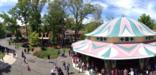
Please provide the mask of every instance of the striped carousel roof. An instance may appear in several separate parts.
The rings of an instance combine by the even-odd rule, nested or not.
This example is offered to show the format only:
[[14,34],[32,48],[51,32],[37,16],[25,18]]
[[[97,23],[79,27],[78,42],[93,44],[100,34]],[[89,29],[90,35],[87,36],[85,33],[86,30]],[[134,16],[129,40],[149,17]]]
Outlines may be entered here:
[[129,18],[122,16],[123,17],[119,17],[114,19],[113,20],[106,24],[104,24],[100,26],[92,32],[85,35],[88,36],[103,37],[134,37],[149,36],[156,35],[156,32],[153,31],[145,25],[139,22]]
[[118,60],[131,59],[135,59],[146,58],[155,56],[156,52],[156,46],[151,44],[136,43],[134,44],[117,44],[109,43],[99,42],[88,40],[83,40],[72,44],[73,50],[76,52],[86,55],[102,59],[113,60]]

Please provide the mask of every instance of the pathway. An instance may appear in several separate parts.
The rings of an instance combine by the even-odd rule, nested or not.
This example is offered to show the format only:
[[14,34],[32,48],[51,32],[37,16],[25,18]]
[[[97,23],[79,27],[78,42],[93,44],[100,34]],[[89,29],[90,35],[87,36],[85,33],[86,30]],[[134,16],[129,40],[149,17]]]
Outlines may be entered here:
[[[1,44],[0,42],[1,45],[9,48],[17,50],[16,51],[17,55],[15,63],[12,64],[10,70],[6,73],[7,72],[3,72],[1,73],[0,71],[0,75],[50,75],[50,71],[52,67],[53,69],[53,65],[52,63],[48,63],[49,61],[44,59],[40,59],[36,57],[31,55],[32,54],[26,54],[27,59],[29,66],[30,64],[31,71],[28,71],[27,69],[27,65],[24,63],[22,58],[21,57],[21,53],[24,48],[21,47],[17,49],[15,49],[15,45],[9,45],[7,40],[9,39],[2,39],[4,40],[0,40]],[[70,63],[71,65],[72,66],[71,62],[71,58],[69,57],[63,58],[65,57],[59,57],[59,58],[51,60],[53,62],[58,63],[56,64],[62,68],[62,62],[63,60]],[[74,73],[70,75],[82,75],[84,74],[78,73],[79,72],[72,67],[70,68],[70,72]]]

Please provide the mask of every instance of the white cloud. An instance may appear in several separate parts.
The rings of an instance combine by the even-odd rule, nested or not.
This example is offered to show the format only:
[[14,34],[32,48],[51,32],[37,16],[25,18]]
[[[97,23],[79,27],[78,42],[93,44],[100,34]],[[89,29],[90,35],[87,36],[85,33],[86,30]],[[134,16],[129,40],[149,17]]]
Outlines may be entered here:
[[86,24],[89,23],[94,20],[92,16],[85,18],[82,22],[82,24]]
[[95,1],[97,2],[91,2],[92,5],[97,5],[101,6],[103,10],[107,8],[109,6],[106,4],[101,2]]
[[91,0],[84,0],[84,3],[91,3],[93,1]]
[[[115,7],[115,8],[117,11],[114,10],[114,12],[113,10],[114,14],[121,14],[122,15],[123,14],[127,16],[133,16],[134,18],[134,14],[137,18],[144,13],[150,15],[151,17],[152,18],[156,20],[156,14],[155,16],[156,10],[154,10],[155,3],[151,1],[155,1],[154,0],[148,1],[141,0],[143,1],[137,0],[106,0],[105,2],[111,6]],[[111,10],[106,10],[109,11]]]
[[116,7],[126,9],[130,9],[134,7],[135,5],[135,0],[106,0],[107,4],[109,4]]

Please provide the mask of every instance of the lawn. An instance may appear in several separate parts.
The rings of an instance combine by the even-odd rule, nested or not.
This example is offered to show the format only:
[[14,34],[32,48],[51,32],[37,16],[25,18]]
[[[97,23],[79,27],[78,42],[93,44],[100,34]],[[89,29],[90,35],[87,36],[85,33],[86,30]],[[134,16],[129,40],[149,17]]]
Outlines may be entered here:
[[[65,48],[61,49],[47,48],[46,49],[38,52],[34,53],[34,55],[40,58],[48,59],[47,58],[49,54],[52,59],[58,58],[57,57],[61,54],[59,53],[63,52],[63,50],[66,52],[69,50]],[[62,50],[62,51],[61,52],[61,50]]]

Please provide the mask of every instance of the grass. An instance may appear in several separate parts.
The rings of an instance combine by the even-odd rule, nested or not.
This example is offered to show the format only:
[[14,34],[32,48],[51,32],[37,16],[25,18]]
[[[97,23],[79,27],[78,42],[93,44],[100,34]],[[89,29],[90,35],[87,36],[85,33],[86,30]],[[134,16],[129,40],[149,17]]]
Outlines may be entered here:
[[[57,57],[61,54],[59,53],[64,51],[63,50],[66,52],[68,52],[69,49],[65,48],[61,49],[49,48],[44,48],[46,49],[35,53],[34,54],[34,55],[40,58],[48,59],[47,58],[49,54],[52,59],[58,58]],[[63,51],[61,51],[61,50],[62,50]]]
[[0,51],[0,59],[2,59],[3,58],[5,54],[4,53]]
[[58,57],[59,56],[58,51],[58,49],[50,48],[46,48],[46,50],[44,50],[34,53],[34,55],[40,58],[48,59],[47,58],[49,54],[51,58],[54,59]]

